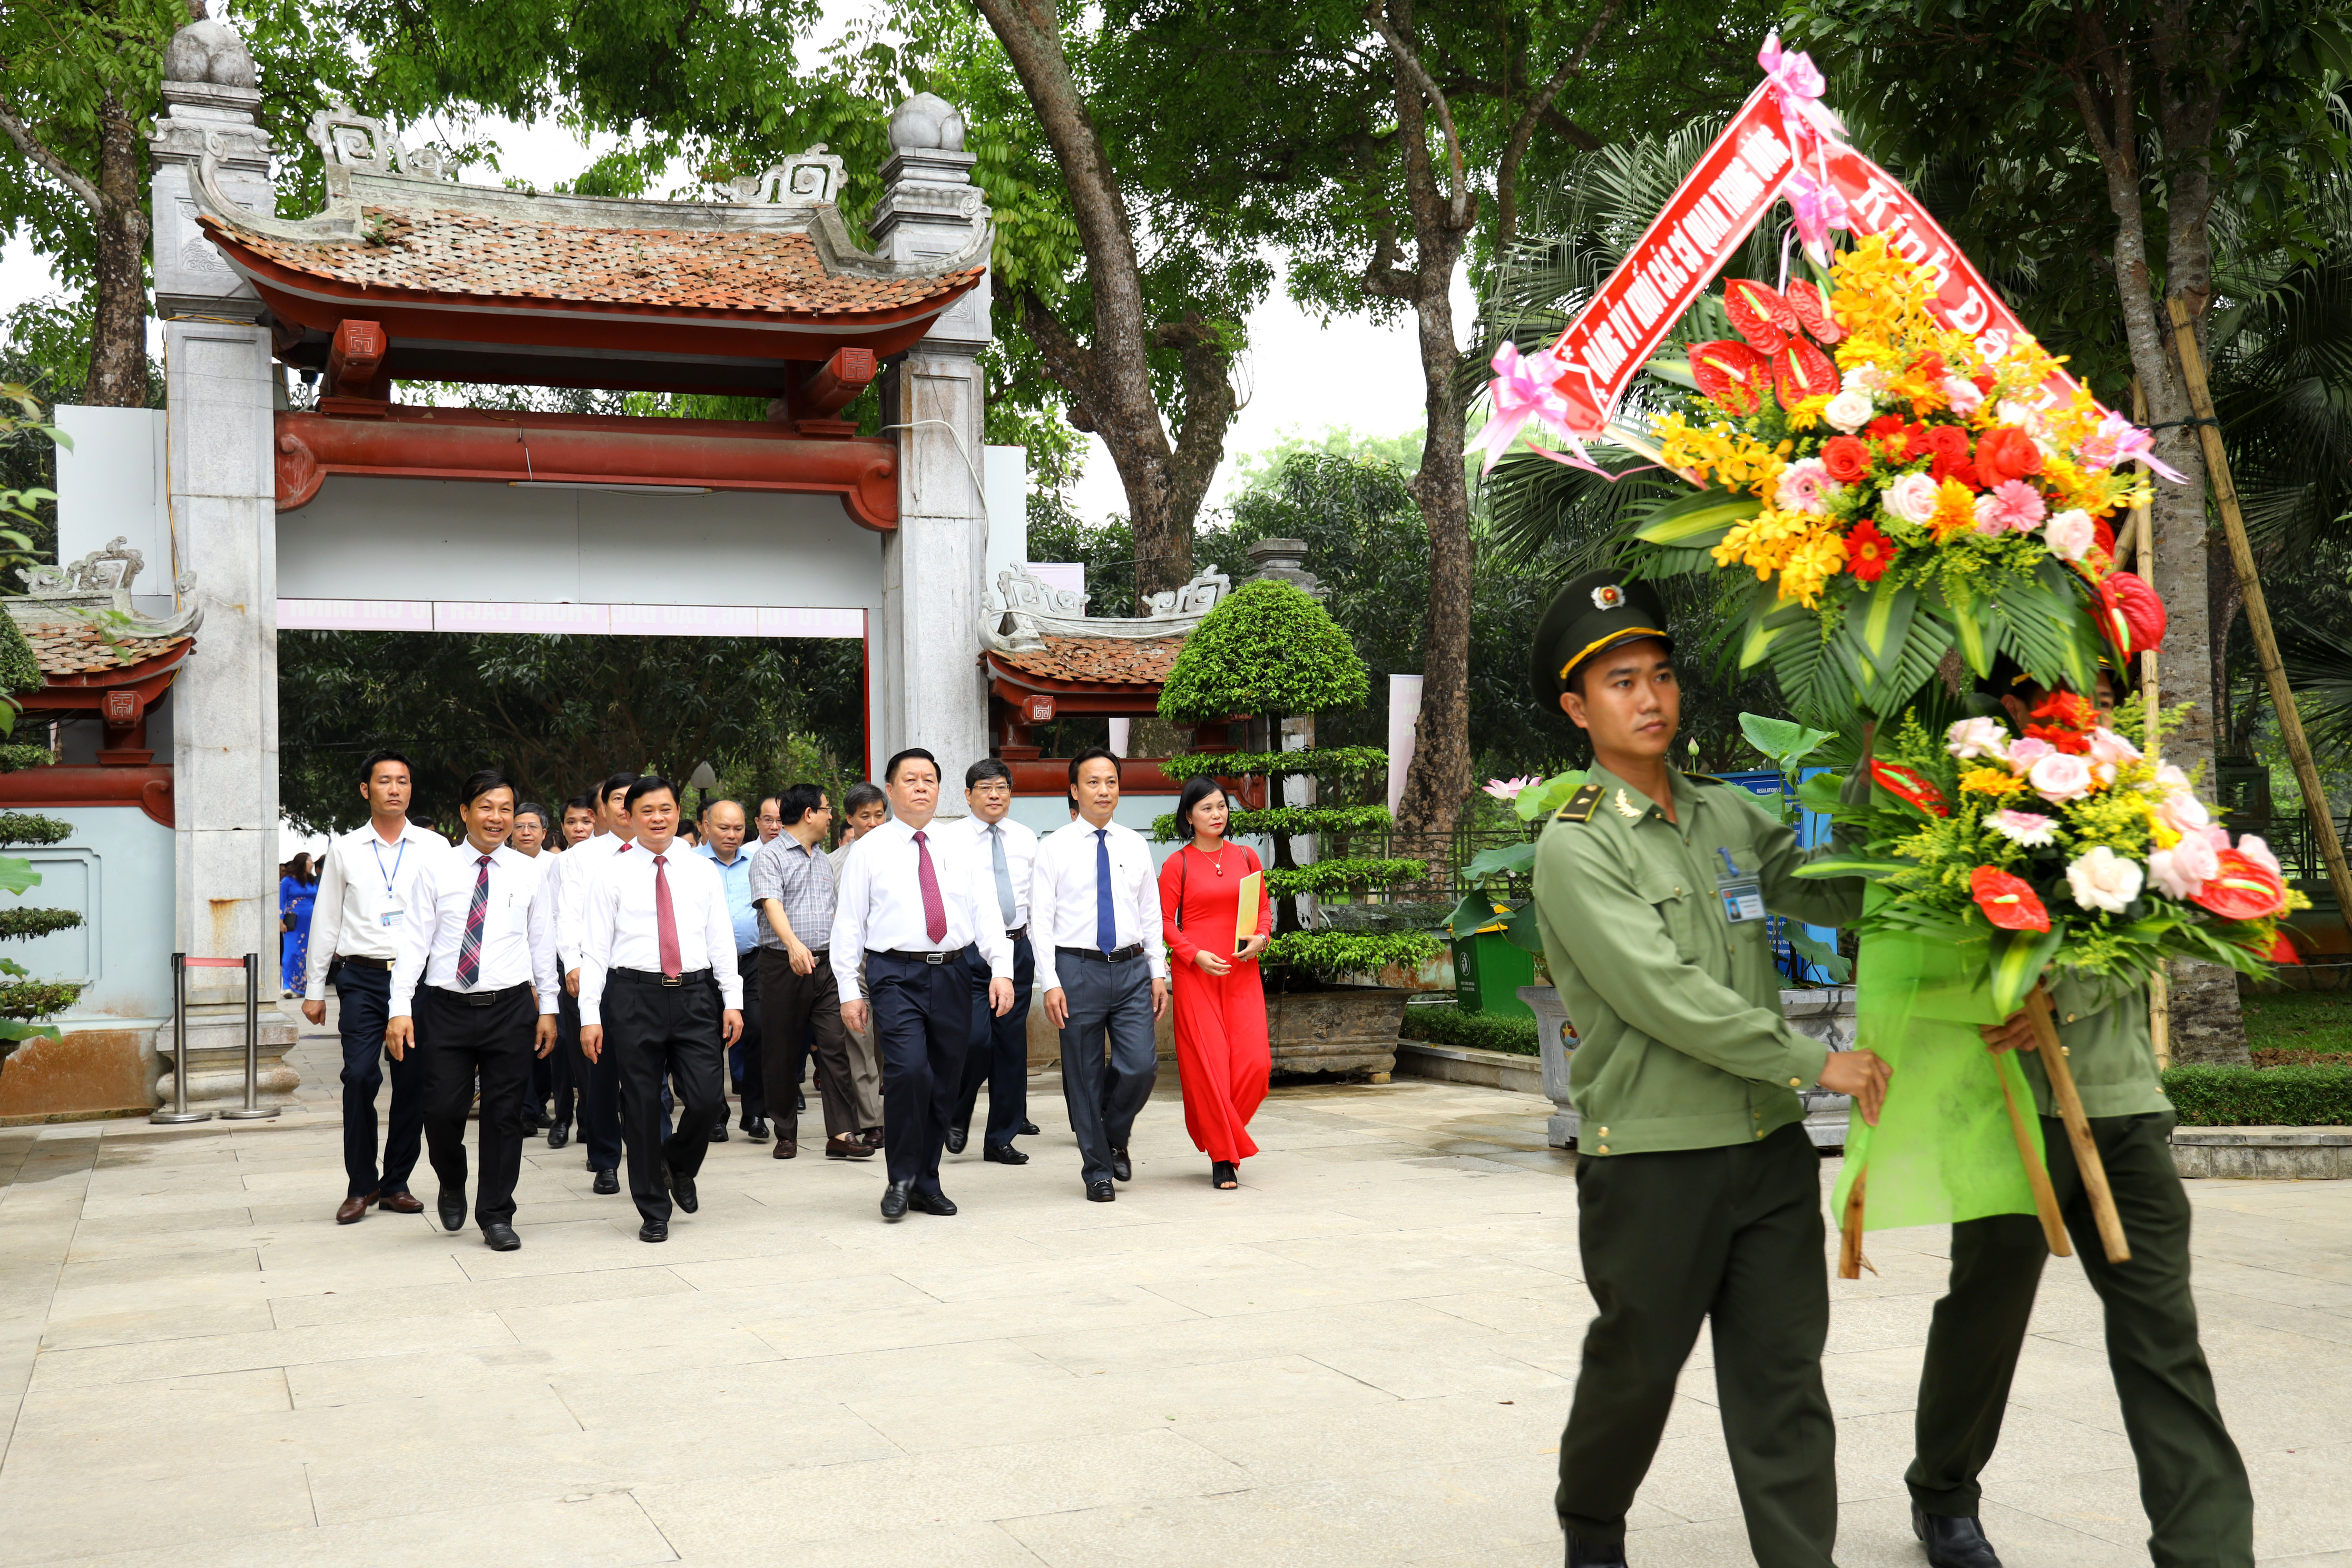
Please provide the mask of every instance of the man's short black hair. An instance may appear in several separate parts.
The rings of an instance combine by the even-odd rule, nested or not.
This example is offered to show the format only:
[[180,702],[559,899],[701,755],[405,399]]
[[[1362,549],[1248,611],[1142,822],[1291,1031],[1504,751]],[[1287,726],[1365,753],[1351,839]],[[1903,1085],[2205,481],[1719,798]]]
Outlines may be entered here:
[[408,773],[413,782],[415,770],[409,758],[404,754],[393,750],[379,750],[369,754],[359,767],[359,780],[363,785],[371,782],[377,766],[387,762],[397,762]]
[[564,802],[562,809],[565,816],[574,810],[585,810],[593,813],[597,809],[599,803],[598,796],[583,793],[569,798]]
[[1117,753],[1103,746],[1090,746],[1081,751],[1070,762],[1068,773],[1070,789],[1074,792],[1078,781],[1081,768],[1087,762],[1098,759],[1113,762],[1115,777],[1118,771],[1120,761]]
[[[680,798],[677,786],[656,773],[633,777],[634,781],[629,784],[625,801],[625,810],[632,812],[640,800],[655,793],[669,792],[675,800]],[[680,831],[686,830],[682,824]]]
[[536,816],[540,821],[543,830],[552,830],[554,824],[547,807],[536,802],[526,802],[517,806],[513,815],[518,820],[524,816]]
[[615,773],[608,777],[604,783],[596,796],[598,802],[608,801],[611,795],[617,791],[632,789],[640,780],[640,776],[632,773]]
[[480,797],[499,788],[508,788],[511,796],[519,795],[511,780],[504,771],[497,768],[486,768],[474,773],[466,779],[460,790],[460,806],[470,806]]
[[1009,765],[1000,758],[987,757],[976,762],[968,767],[963,786],[968,790],[974,789],[985,780],[1001,779],[1011,786],[1013,778]]
[[810,813],[819,808],[824,802],[824,793],[821,786],[811,783],[802,783],[791,786],[775,797],[779,802],[779,815],[783,824],[788,826],[800,822]]
[[841,815],[845,819],[875,805],[888,806],[887,795],[879,786],[869,781],[861,781],[845,792],[841,807]]
[[896,774],[902,763],[911,760],[921,760],[930,763],[936,778],[940,776],[940,771],[937,759],[929,750],[917,747],[903,750],[889,757],[883,773],[883,783],[887,784],[894,783]]

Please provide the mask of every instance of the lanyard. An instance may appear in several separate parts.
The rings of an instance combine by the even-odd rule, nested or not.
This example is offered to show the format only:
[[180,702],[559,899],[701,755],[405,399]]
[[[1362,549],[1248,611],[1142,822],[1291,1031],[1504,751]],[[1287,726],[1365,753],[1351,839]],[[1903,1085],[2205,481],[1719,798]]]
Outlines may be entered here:
[[407,841],[404,834],[396,851],[394,864],[390,872],[384,872],[381,860],[381,837],[371,837],[371,845],[380,874],[383,876],[386,896],[393,894],[404,854]]

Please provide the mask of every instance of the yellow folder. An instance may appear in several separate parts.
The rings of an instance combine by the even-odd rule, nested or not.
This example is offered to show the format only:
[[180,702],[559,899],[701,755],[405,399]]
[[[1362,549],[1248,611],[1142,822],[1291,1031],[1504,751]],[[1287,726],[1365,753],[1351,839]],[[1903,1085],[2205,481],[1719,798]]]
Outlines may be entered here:
[[1243,942],[1258,933],[1259,912],[1262,897],[1263,878],[1261,872],[1251,872],[1243,878],[1239,885],[1235,942],[1237,953]]

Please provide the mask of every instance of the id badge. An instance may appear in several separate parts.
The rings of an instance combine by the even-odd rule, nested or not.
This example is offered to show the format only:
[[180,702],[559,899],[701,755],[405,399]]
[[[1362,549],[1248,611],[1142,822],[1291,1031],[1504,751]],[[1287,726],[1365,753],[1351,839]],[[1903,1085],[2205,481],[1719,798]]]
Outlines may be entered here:
[[1759,921],[1768,918],[1758,874],[1739,869],[1727,848],[1717,848],[1723,865],[1717,874],[1717,890],[1727,922],[1735,924]]
[[404,914],[404,909],[401,903],[396,900],[390,903],[382,912],[380,918],[382,926],[385,928],[396,928],[402,924]]

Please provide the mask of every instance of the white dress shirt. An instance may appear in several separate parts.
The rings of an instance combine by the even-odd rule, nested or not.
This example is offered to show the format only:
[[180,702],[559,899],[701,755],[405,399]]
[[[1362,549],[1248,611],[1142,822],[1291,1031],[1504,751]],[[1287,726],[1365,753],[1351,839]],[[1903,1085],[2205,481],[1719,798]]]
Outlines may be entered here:
[[613,834],[600,833],[559,855],[556,866],[555,939],[560,968],[565,974],[583,967],[581,958],[584,935],[584,914],[587,893],[597,874],[617,854],[630,844]]
[[582,1026],[601,1025],[601,1004],[609,970],[619,968],[659,973],[662,968],[656,900],[656,859],[669,889],[681,973],[712,970],[727,1009],[740,1009],[742,983],[736,964],[733,929],[722,879],[714,862],[675,842],[658,858],[637,845],[606,858],[583,897],[579,1005]]
[[558,1008],[553,931],[553,892],[541,862],[502,844],[490,854],[477,977],[470,986],[458,982],[457,964],[472,900],[482,872],[482,853],[467,841],[436,858],[416,889],[417,900],[399,928],[399,949],[392,972],[389,1012],[392,1016],[410,1016],[418,984],[466,994],[501,991],[528,982],[535,988],[538,1012],[553,1015]]
[[[1082,817],[1044,837],[1036,852],[1030,901],[1037,987],[1049,991],[1060,985],[1055,951],[1057,946],[1097,951],[1096,873],[1097,830]],[[1156,869],[1149,844],[1135,831],[1113,822],[1106,829],[1111,879],[1111,900],[1117,949],[1140,944],[1154,978],[1167,977]]]
[[323,855],[305,973],[305,1000],[322,1001],[325,977],[333,956],[396,960],[401,926],[420,905],[415,886],[436,859],[450,851],[441,836],[411,823],[394,844],[382,839],[372,824],[336,837]]
[[1012,977],[1012,945],[1005,935],[990,862],[979,851],[969,823],[934,821],[923,830],[946,918],[946,935],[937,942],[929,936],[913,828],[894,816],[856,840],[838,875],[831,952],[842,1002],[862,1001],[861,960],[866,951],[911,952],[952,952],[977,943],[992,979]]
[[1030,891],[1034,862],[1039,841],[1035,832],[1008,816],[996,824],[988,824],[976,816],[963,819],[972,835],[987,884],[1002,912],[1002,896],[995,880],[992,828],[1000,829],[1013,901],[1013,916],[1004,921],[1007,931],[1023,929],[1028,922]]

